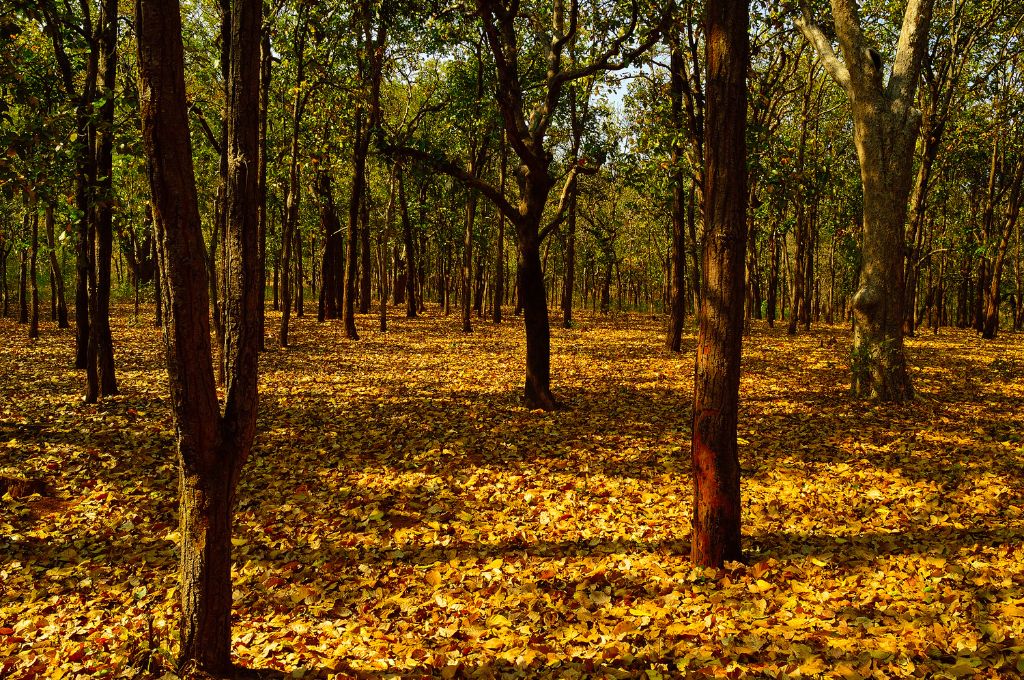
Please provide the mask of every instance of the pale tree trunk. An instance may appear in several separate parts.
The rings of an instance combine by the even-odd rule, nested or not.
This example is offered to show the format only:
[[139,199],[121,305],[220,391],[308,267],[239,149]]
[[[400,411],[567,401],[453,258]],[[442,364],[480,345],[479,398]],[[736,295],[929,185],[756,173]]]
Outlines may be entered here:
[[880,54],[870,47],[862,32],[856,0],[832,0],[833,19],[843,58],[837,56],[828,38],[813,22],[805,4],[796,25],[818,53],[831,76],[845,89],[853,111],[855,144],[860,164],[864,200],[862,262],[859,285],[853,301],[855,329],[852,357],[852,390],[855,395],[885,401],[903,402],[914,396],[905,356],[903,339],[904,299],[904,238],[914,152],[921,116],[912,106],[926,47],[934,0],[909,0],[888,82],[883,82],[886,69]]

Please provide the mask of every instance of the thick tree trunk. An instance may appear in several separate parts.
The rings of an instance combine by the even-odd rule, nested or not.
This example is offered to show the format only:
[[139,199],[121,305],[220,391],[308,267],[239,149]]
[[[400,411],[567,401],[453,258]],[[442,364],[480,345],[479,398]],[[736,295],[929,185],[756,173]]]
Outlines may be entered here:
[[210,305],[187,116],[180,10],[177,0],[137,0],[136,9],[143,140],[147,156],[166,311],[165,338],[171,396],[178,440],[181,475],[179,520],[181,524],[181,666],[223,678],[231,672],[231,515],[236,484],[254,436],[257,402],[258,302],[258,212],[253,197],[257,192],[259,43],[262,3],[258,0],[231,0],[231,64],[227,88],[229,166],[225,205],[227,213],[225,243],[226,289],[224,358],[227,366],[223,415],[217,399],[209,323]]
[[519,248],[522,261],[519,274],[519,297],[523,308],[527,350],[526,365],[525,398],[534,407],[546,410],[553,410],[559,407],[550,389],[550,331],[546,295],[540,253],[540,243],[538,239],[520,238]]
[[324,245],[321,264],[320,296],[318,306],[318,320],[338,319],[342,301],[340,294],[342,290],[340,282],[343,277],[343,243],[340,222],[338,218],[333,198],[332,181],[329,170],[322,166],[318,171],[314,189],[318,197],[321,226],[324,234]]
[[744,259],[746,247],[746,75],[749,63],[748,14],[747,0],[726,0],[706,5],[707,65],[707,121],[705,127],[705,228],[703,294],[699,317],[699,332],[695,376],[692,441],[694,492],[692,559],[696,565],[720,567],[725,560],[741,560],[740,472],[737,447],[737,427],[744,296]]
[[914,396],[903,348],[904,236],[913,152],[918,127],[916,119],[899,119],[874,107],[855,104],[855,137],[860,158],[864,203],[862,262],[859,286],[854,298],[855,331],[852,364],[854,395],[885,401],[903,402]]

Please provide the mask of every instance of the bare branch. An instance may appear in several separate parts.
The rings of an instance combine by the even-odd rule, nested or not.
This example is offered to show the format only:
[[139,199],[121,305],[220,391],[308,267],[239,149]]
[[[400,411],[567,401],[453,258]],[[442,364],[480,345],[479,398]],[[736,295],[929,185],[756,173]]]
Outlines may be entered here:
[[934,0],[909,0],[905,15],[890,79],[887,88],[890,101],[909,107],[917,85],[917,81],[927,49],[927,40]]
[[849,89],[851,85],[850,73],[846,66],[837,56],[830,42],[818,25],[814,22],[809,10],[806,6],[801,6],[801,15],[794,19],[795,25],[819,55],[823,64],[830,75],[843,89]]
[[522,218],[520,211],[507,200],[501,190],[485,180],[472,174],[462,167],[442,156],[433,154],[413,147],[388,145],[381,148],[384,154],[394,157],[411,159],[460,181],[468,187],[475,189],[487,198],[514,223],[518,223]]

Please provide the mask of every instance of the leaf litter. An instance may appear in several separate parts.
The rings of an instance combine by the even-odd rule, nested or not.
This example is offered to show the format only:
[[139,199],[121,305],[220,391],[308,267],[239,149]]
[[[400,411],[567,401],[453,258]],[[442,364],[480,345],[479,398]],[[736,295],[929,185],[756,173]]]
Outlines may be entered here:
[[[968,332],[949,329],[907,340],[918,399],[904,407],[857,402],[846,395],[849,330],[827,326],[793,337],[757,324],[745,342],[740,425],[745,562],[707,571],[689,564],[691,482],[688,456],[694,337],[688,334],[680,357],[664,353],[657,319],[586,316],[571,329],[553,329],[553,388],[569,409],[551,414],[529,411],[518,398],[524,349],[520,324],[476,324],[473,335],[462,335],[453,317],[393,318],[385,335],[363,317],[362,342],[344,341],[336,325],[294,320],[294,347],[261,354],[261,411],[257,444],[242,478],[234,529],[234,655],[241,666],[281,671],[286,677],[415,678],[923,677],[1017,677],[1024,673],[1024,489],[1024,354],[1018,334],[983,343]],[[93,406],[80,402],[82,376],[70,368],[73,335],[51,329],[33,344],[11,320],[0,320],[0,477],[46,480],[46,494],[5,494],[0,502],[0,678],[172,677],[176,642],[177,470],[159,331],[119,309],[113,325],[122,394]]]

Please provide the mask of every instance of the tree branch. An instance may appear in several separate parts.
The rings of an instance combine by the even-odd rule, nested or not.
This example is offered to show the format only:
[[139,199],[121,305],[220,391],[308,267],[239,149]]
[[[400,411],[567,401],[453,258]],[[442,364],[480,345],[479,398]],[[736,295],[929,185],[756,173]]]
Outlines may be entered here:
[[794,19],[795,25],[808,42],[812,45],[832,78],[844,89],[849,89],[851,85],[850,73],[846,66],[838,57],[832,47],[831,43],[820,28],[814,21],[808,8],[802,2],[801,15]]
[[916,89],[917,81],[927,48],[927,39],[934,0],[909,0],[905,14],[891,76],[886,90],[891,101],[908,107],[912,104],[911,100]]
[[475,189],[487,198],[514,223],[518,223],[522,216],[519,210],[508,201],[501,190],[485,180],[472,174],[447,158],[408,146],[386,145],[382,148],[382,153],[395,157],[411,159],[458,180],[470,188]]

